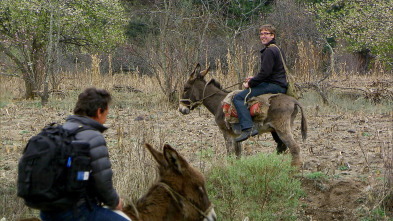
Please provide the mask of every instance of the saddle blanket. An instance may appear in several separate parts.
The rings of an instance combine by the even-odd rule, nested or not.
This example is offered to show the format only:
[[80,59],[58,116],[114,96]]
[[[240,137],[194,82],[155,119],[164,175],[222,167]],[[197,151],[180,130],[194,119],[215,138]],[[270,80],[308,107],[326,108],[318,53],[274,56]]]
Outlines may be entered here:
[[[266,119],[269,107],[270,107],[270,98],[271,98],[278,95],[279,94],[264,94],[259,96],[250,98],[247,102],[247,104],[254,122],[262,122]],[[242,91],[240,90],[237,90],[230,92],[222,102],[222,108],[225,115],[225,121],[228,123],[238,123],[238,118],[237,114],[236,109],[233,103],[233,96]]]

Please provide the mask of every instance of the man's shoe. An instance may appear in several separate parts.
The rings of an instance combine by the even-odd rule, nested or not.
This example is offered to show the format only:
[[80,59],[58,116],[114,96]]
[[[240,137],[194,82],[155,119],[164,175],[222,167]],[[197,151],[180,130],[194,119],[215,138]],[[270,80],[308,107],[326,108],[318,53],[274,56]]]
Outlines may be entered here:
[[235,139],[236,142],[241,142],[247,139],[251,136],[254,136],[258,134],[258,129],[255,127],[251,128],[250,128],[242,131],[240,135],[237,137]]

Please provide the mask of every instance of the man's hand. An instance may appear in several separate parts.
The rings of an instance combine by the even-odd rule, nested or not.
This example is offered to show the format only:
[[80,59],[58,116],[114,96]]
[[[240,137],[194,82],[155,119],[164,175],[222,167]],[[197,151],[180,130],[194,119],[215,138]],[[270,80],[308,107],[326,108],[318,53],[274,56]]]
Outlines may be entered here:
[[252,80],[252,77],[247,77],[244,83],[243,82],[243,87],[248,88],[249,88],[248,82],[251,78]]

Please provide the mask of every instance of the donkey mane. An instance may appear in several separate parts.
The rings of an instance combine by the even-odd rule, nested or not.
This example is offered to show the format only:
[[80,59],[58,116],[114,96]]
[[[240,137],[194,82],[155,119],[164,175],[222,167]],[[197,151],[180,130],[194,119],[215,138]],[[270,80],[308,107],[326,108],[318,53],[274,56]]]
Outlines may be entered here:
[[213,84],[214,86],[227,93],[232,92],[225,89],[223,89],[221,85],[218,81],[213,78],[206,84],[210,85],[208,84]]

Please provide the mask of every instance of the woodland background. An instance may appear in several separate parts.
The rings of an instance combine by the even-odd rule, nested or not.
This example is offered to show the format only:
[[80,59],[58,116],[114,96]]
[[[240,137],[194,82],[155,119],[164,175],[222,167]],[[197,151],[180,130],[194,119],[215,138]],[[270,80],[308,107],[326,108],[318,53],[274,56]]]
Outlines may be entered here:
[[[102,74],[111,74],[129,72],[157,77],[162,92],[170,99],[181,88],[184,77],[197,63],[205,63],[211,65],[213,69],[220,68],[229,72],[232,67],[237,74],[240,81],[258,71],[258,52],[261,48],[258,36],[258,27],[266,23],[276,25],[278,44],[285,51],[288,65],[297,76],[304,78],[323,93],[323,81],[330,75],[340,71],[365,74],[375,71],[391,73],[393,63],[393,5],[391,0],[371,2],[366,0],[356,1],[331,0],[327,1],[315,0],[278,1],[266,0],[180,0],[147,1],[131,0],[115,1],[103,0],[97,1],[77,0],[59,1],[45,0],[23,1],[2,0],[0,7],[0,58],[2,75],[20,76],[25,82],[25,98],[41,97],[42,103],[46,103],[51,91],[60,90],[59,86],[65,73],[79,71],[90,67],[94,59],[99,59],[97,70]],[[250,61],[251,65],[244,65]]]
[[[92,0],[1,0],[0,5],[0,109],[1,113],[0,158],[0,216],[8,220],[37,216],[37,211],[26,208],[16,194],[17,162],[28,139],[50,122],[62,122],[71,113],[78,95],[86,87],[93,86],[108,89],[115,98],[107,124],[109,128],[106,136],[115,174],[115,185],[126,202],[134,201],[144,193],[155,178],[154,162],[143,149],[143,142],[150,142],[156,147],[162,147],[164,143],[170,143],[207,177],[208,190],[221,220],[242,220],[246,217],[253,220],[392,220],[393,204],[392,198],[393,168],[393,72],[393,1],[353,1],[331,0],[327,1],[253,0],[130,0],[126,1]],[[212,67],[208,78],[215,78],[225,87],[235,84],[258,71],[260,55],[259,27],[267,22],[277,27],[277,43],[285,52],[288,65],[302,94],[300,102],[304,105],[309,126],[309,137],[304,143],[300,138],[297,118],[294,136],[301,146],[301,152],[304,163],[300,174],[293,174],[290,169],[281,171],[290,175],[291,183],[278,179],[278,170],[267,163],[289,169],[285,156],[275,156],[275,143],[267,133],[242,143],[245,158],[238,165],[242,173],[246,162],[260,162],[261,179],[276,177],[259,183],[275,182],[267,189],[251,191],[265,194],[262,204],[260,195],[245,197],[242,191],[250,181],[245,176],[240,183],[237,175],[230,178],[232,161],[228,160],[223,139],[209,112],[203,107],[184,117],[177,110],[179,94],[196,63]],[[284,194],[274,195],[276,189],[289,189]],[[220,183],[218,177],[224,177],[231,185]],[[261,153],[266,155],[273,163],[263,157],[255,159]],[[292,187],[280,186],[287,183]]]

